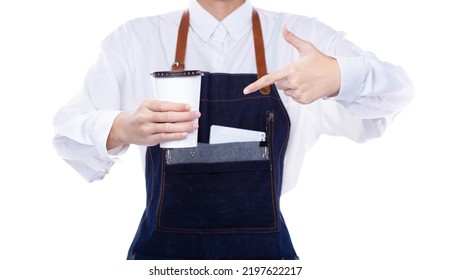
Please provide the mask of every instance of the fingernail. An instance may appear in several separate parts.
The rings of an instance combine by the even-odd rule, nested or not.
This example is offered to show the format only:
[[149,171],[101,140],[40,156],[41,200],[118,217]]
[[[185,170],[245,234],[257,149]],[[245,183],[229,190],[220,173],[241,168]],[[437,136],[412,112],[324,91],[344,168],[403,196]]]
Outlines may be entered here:
[[243,94],[249,94],[250,92],[250,91],[247,87],[243,90]]

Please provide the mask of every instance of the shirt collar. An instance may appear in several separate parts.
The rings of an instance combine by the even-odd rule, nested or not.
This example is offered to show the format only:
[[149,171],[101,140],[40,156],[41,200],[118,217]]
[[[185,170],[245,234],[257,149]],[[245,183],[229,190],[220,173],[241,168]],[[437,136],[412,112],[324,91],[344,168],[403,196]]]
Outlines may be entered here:
[[190,25],[194,32],[200,36],[206,42],[212,35],[218,26],[218,25],[222,24],[230,35],[235,41],[238,41],[248,32],[252,25],[252,6],[249,0],[247,0],[238,8],[220,22],[203,8],[196,0],[192,0],[189,7],[190,15]]

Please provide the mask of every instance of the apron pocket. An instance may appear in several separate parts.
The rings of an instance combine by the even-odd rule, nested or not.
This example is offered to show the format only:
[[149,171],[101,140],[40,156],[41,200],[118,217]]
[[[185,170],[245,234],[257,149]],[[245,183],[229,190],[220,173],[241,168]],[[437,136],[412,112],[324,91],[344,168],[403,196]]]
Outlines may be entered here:
[[[260,156],[253,160],[241,157],[239,161],[211,162],[201,162],[197,158],[195,163],[186,163],[168,164],[164,165],[161,197],[157,215],[157,230],[176,232],[220,233],[271,232],[278,231],[278,219],[271,163],[270,159],[264,159]],[[207,145],[209,148],[222,149],[224,145]],[[258,148],[260,154],[262,149],[258,143],[252,143]]]
[[170,149],[165,149],[165,163],[168,165],[194,163],[192,164],[205,163],[236,162],[245,161],[257,161],[269,159],[269,148],[266,142],[234,142],[236,143],[213,144],[198,143],[198,146],[194,148]]

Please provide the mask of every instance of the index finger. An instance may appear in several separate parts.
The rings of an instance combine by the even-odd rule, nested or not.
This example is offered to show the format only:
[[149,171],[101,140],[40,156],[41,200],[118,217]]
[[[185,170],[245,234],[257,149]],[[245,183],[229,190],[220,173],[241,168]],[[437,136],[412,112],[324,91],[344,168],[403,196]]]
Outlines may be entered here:
[[188,111],[192,108],[189,104],[173,102],[158,100],[145,100],[144,102],[143,100],[143,105],[150,110],[156,112],[161,112],[174,111],[181,112]]
[[274,83],[286,77],[286,69],[284,68],[280,70],[270,74],[268,74],[262,77],[253,83],[249,84],[248,86],[244,88],[243,92],[244,94],[248,94],[256,91],[261,89],[262,88],[269,86]]

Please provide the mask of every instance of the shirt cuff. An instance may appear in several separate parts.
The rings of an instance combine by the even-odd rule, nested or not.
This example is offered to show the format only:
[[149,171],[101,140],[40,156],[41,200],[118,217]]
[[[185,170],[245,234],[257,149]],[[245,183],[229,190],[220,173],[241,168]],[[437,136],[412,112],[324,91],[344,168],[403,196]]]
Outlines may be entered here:
[[331,98],[331,99],[344,103],[350,104],[360,96],[361,90],[363,85],[367,70],[366,69],[365,62],[363,57],[337,57],[337,62],[338,62],[341,74],[341,85],[340,90],[337,96]]

